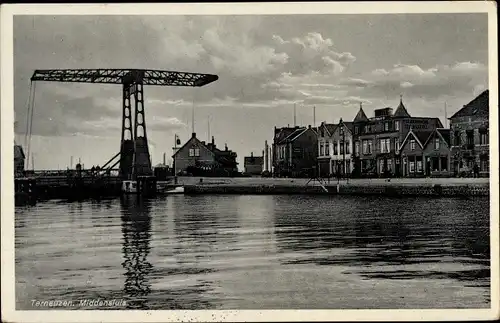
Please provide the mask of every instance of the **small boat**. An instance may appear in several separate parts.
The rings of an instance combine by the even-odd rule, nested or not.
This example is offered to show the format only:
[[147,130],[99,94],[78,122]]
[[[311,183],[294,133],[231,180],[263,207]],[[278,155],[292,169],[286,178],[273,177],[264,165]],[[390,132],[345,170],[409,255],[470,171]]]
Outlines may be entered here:
[[122,182],[122,187],[121,189],[123,194],[137,194],[137,182],[132,180],[126,180]]
[[172,189],[165,191],[164,194],[184,194],[184,188],[183,186],[180,186],[176,187]]

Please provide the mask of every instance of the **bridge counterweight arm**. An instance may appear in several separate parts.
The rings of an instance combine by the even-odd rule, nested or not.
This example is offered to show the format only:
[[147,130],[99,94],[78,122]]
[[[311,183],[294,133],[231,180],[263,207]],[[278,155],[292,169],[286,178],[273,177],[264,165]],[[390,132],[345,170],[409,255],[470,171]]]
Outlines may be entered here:
[[36,70],[31,78],[31,81],[44,81],[61,82],[84,83],[116,84],[137,83],[145,85],[172,86],[200,87],[218,80],[218,75],[184,72],[154,70],[132,69],[54,69],[52,70]]

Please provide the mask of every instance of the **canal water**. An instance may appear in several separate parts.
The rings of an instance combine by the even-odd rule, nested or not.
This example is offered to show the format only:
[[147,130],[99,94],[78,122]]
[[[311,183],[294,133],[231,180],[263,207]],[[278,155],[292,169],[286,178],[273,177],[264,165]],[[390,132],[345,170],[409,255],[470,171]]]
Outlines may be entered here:
[[[54,309],[33,306],[34,301],[60,300],[73,301],[71,309],[319,309],[490,308],[489,223],[489,198],[460,199],[456,198],[394,198],[311,196],[189,196],[177,195],[146,201],[139,201],[133,198],[68,203],[59,201],[41,203],[34,207],[17,208],[15,217],[16,309]],[[77,302],[82,299],[125,300],[105,307],[86,306]]]

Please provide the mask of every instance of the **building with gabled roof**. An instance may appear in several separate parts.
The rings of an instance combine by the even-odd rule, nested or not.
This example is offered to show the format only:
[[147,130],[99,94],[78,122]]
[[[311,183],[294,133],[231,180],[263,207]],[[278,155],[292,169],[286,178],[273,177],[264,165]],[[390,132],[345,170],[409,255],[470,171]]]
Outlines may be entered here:
[[374,110],[374,117],[368,118],[364,112],[361,104],[359,110],[353,121],[354,144],[353,167],[353,175],[363,177],[402,176],[403,171],[399,154],[401,145],[411,128],[414,132],[421,131],[432,131],[437,128],[442,128],[443,126],[439,118],[427,117],[417,117],[411,116],[401,97],[395,112],[389,107]]
[[321,124],[318,137],[318,159],[319,177],[329,177],[335,175],[339,175],[342,177],[350,177],[352,169],[353,135],[354,122],[346,122],[341,119],[338,124],[328,124],[324,122]]
[[424,166],[426,175],[433,177],[449,177],[451,174],[451,152],[450,129],[436,128],[429,136],[424,144],[423,155],[424,153],[425,162]]
[[475,98],[455,113],[449,118],[451,131],[450,135],[451,139],[452,168],[453,173],[458,176],[468,176],[473,175],[475,168],[477,170],[475,176],[489,177],[489,160],[490,156],[489,149],[489,90],[485,90]]
[[272,153],[273,175],[277,177],[303,177],[312,176],[316,170],[317,156],[317,149],[318,129],[310,127],[301,127],[297,126],[295,127],[275,128],[272,149]]
[[238,172],[236,159],[238,154],[228,149],[226,144],[224,150],[218,149],[215,143],[214,137],[212,135],[212,142],[207,144],[205,141],[201,141],[196,137],[196,133],[192,133],[192,137],[182,146],[176,151],[172,157],[174,161],[174,174],[185,173],[200,176],[233,176]]
[[264,167],[264,151],[262,156],[254,156],[253,151],[250,156],[248,156],[244,157],[244,170],[245,174],[252,175],[261,175],[263,171]]

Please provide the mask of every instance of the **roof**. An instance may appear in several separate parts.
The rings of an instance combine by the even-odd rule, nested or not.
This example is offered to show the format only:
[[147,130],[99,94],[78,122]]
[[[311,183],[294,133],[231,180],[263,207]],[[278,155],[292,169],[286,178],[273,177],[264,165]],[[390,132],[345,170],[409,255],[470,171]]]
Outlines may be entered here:
[[358,112],[353,121],[354,122],[364,122],[369,120],[364,111],[362,108],[361,104]]
[[299,127],[284,127],[282,128],[275,128],[275,131],[274,142],[277,144],[284,140],[286,138],[298,128]]
[[264,161],[264,158],[261,156],[246,156],[248,157],[244,157],[244,165],[263,165]]
[[196,141],[198,145],[203,146],[213,154],[215,158],[219,163],[226,164],[230,163],[232,164],[237,163],[235,161],[237,154],[230,150],[221,150],[217,148],[210,143],[206,144],[198,139],[194,133],[193,136],[183,145],[176,151],[172,157],[174,158],[180,151],[184,149],[187,144],[193,141]]
[[326,127],[327,131],[331,134],[333,134],[335,130],[338,126],[338,124],[325,124],[324,126]]
[[347,128],[348,128],[351,133],[355,132],[354,131],[354,122],[349,122],[345,121],[342,123],[344,123]]
[[430,134],[426,140],[423,145],[424,148],[428,145],[431,140],[431,139],[435,137],[434,134],[443,139],[448,146],[449,147],[450,147],[451,139],[450,135],[451,131],[450,129],[438,128],[437,128]]
[[451,130],[449,129],[436,129],[436,132],[440,134],[444,141],[446,142],[448,146],[451,146]]
[[306,131],[307,131],[308,128],[301,128],[297,129],[293,132],[287,137],[286,136],[285,140],[290,141],[294,141],[296,139]]
[[396,109],[396,110],[393,115],[393,117],[410,117],[410,115],[407,110],[402,101],[402,97],[401,96],[400,103]]
[[478,96],[449,118],[449,119],[468,116],[477,116],[489,118],[489,90],[486,90]]
[[423,148],[427,140],[434,131],[434,130],[429,131],[429,130],[416,131],[410,130],[407,134],[400,147],[401,150],[405,145],[407,141],[410,136],[415,137],[420,147]]
[[14,158],[17,159],[25,159],[25,155],[22,146],[18,145],[14,145]]

